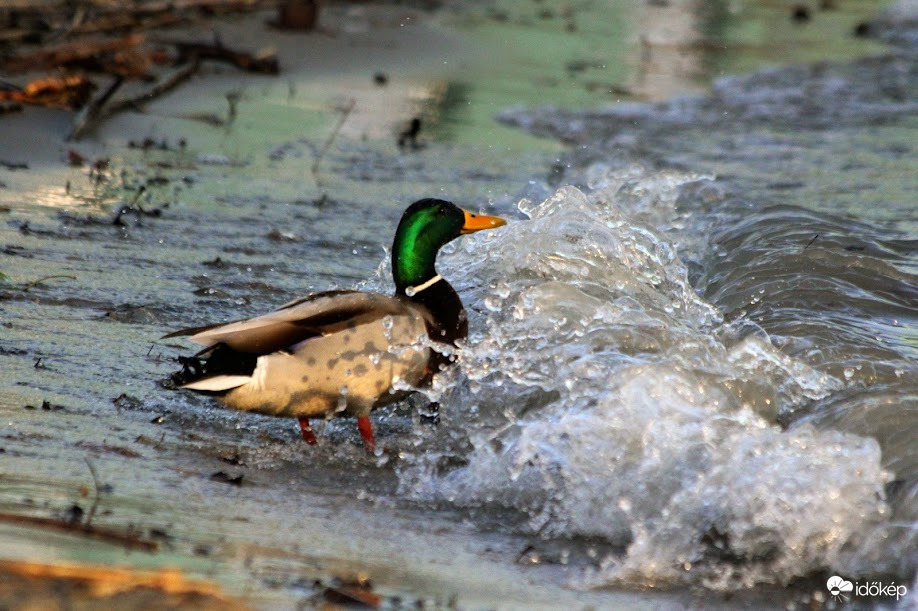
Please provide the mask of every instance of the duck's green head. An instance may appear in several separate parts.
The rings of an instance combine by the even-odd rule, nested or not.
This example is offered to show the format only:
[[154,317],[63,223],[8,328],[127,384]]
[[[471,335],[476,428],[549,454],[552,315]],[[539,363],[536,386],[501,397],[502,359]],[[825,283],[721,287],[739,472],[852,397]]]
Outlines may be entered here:
[[392,269],[397,291],[403,294],[407,287],[420,285],[434,277],[436,273],[434,266],[437,253],[442,246],[463,234],[497,227],[507,224],[503,219],[468,212],[447,201],[427,198],[417,201],[408,207],[404,212],[395,235],[392,252]]

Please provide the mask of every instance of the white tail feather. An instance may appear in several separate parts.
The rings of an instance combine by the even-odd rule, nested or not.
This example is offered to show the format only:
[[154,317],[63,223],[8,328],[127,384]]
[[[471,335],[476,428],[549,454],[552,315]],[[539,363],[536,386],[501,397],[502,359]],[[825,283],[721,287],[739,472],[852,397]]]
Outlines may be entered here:
[[241,386],[251,381],[253,377],[242,375],[221,375],[199,380],[186,384],[180,386],[180,388],[193,390],[217,392],[227,390]]

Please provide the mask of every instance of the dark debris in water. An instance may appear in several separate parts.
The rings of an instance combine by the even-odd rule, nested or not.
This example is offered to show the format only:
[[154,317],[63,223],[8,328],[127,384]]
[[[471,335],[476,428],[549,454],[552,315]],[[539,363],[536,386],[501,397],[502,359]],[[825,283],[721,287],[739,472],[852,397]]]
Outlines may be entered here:
[[80,524],[83,520],[85,513],[81,506],[74,503],[64,512],[63,518],[66,523],[72,525]]
[[116,322],[135,324],[150,324],[160,322],[161,318],[160,314],[153,308],[147,305],[140,305],[122,304],[104,314],[103,319],[110,320]]
[[93,443],[86,441],[81,441],[76,444],[76,447],[87,449],[95,452],[113,454],[127,458],[141,458],[143,455],[133,450],[123,446],[118,446],[102,443]]
[[200,297],[211,297],[217,299],[228,299],[232,296],[219,288],[209,287],[203,287],[193,291],[193,294]]
[[5,160],[0,160],[0,166],[12,171],[19,170],[25,170],[29,169],[29,165],[24,162],[13,162]]
[[383,597],[375,592],[369,578],[365,576],[356,576],[358,577],[337,578],[335,584],[325,587],[322,591],[321,598],[325,602],[352,608],[379,608],[383,602]]
[[275,228],[268,233],[266,237],[270,240],[278,242],[296,242],[301,241],[301,238],[290,232],[280,230]]
[[5,255],[16,256],[27,258],[34,258],[34,254],[26,250],[25,247],[13,245],[7,245],[1,248],[0,253]]
[[124,393],[112,399],[112,402],[118,410],[124,409],[133,411],[134,410],[139,410],[144,408],[144,403],[139,399],[131,395]]
[[236,486],[241,486],[243,481],[243,475],[241,474],[233,476],[223,471],[218,471],[210,475],[210,479],[217,482],[224,483]]
[[233,453],[220,456],[220,460],[228,464],[236,466],[245,466],[244,462],[241,458],[238,453]]
[[218,269],[225,269],[229,265],[220,257],[218,256],[213,259],[202,262],[202,265],[213,268]]
[[805,5],[797,5],[792,8],[791,16],[792,20],[798,23],[805,23],[811,21],[811,13],[809,7]]
[[28,404],[22,407],[27,410],[35,410],[40,409],[44,411],[62,411],[66,409],[64,405],[53,404],[47,400],[43,400],[40,406],[38,407]]

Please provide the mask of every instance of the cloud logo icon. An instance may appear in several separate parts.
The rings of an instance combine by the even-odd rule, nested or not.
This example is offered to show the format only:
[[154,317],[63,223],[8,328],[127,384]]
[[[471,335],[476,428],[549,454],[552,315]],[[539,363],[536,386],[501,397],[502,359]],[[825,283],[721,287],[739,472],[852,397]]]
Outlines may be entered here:
[[852,592],[854,587],[852,582],[846,580],[839,576],[831,576],[828,580],[826,585],[830,593],[834,596],[839,596],[843,594]]

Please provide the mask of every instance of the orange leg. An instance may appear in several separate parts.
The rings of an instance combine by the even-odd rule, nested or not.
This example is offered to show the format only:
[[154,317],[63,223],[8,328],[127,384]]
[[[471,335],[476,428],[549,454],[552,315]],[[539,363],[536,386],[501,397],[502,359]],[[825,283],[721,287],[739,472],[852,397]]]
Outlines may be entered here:
[[317,440],[313,430],[309,423],[309,418],[301,417],[298,419],[303,439],[305,442],[311,445],[317,444]]
[[358,427],[366,449],[369,453],[373,453],[375,449],[375,440],[372,428],[371,422],[368,416],[366,416],[357,418]]

